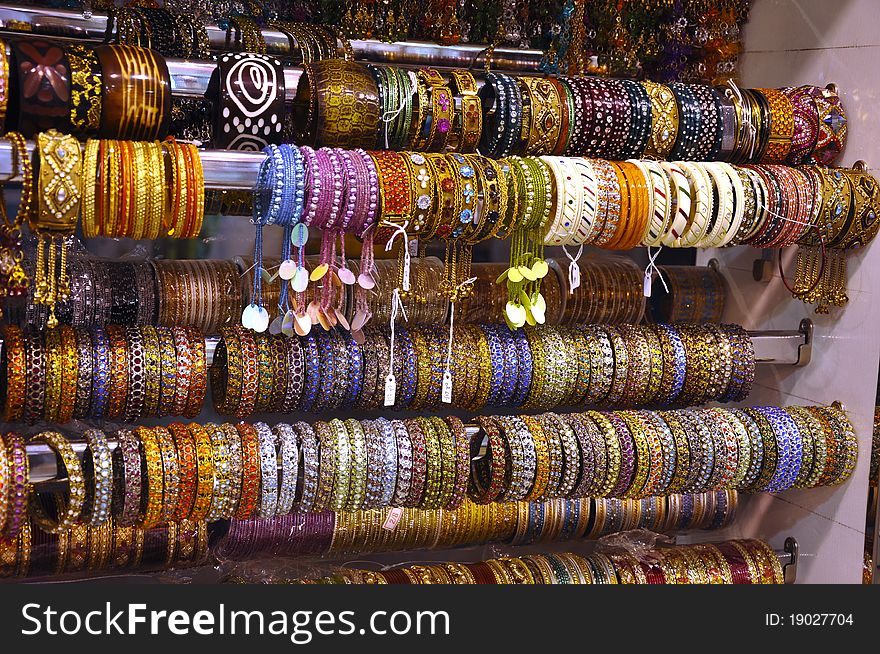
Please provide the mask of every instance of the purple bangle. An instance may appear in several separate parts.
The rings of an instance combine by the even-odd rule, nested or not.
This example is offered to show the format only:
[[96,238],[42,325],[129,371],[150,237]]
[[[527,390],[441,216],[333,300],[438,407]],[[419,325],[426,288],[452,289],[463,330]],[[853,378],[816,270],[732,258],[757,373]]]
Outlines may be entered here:
[[620,444],[620,451],[621,459],[620,470],[617,484],[610,494],[611,497],[620,497],[628,490],[633,479],[635,471],[635,446],[632,435],[623,420],[612,412],[601,412],[611,423],[617,433]]
[[321,148],[318,152],[320,161],[322,156],[326,162],[325,172],[321,171],[324,178],[330,180],[325,194],[328,199],[329,209],[324,222],[317,225],[319,229],[325,230],[336,229],[341,223],[343,200],[347,194],[347,185],[342,162],[336,151],[330,148]]
[[614,119],[612,123],[613,130],[610,145],[611,149],[605,158],[615,160],[624,159],[626,154],[626,145],[629,137],[632,111],[630,97],[624,84],[614,79],[603,79],[602,81],[606,86],[611,98]]
[[113,453],[114,462],[113,469],[116,482],[116,488],[114,492],[114,513],[120,526],[132,526],[139,522],[142,491],[141,456],[139,448],[139,441],[130,430],[120,430],[118,434],[117,446]]
[[365,151],[360,149],[356,151],[363,161],[366,171],[370,191],[367,197],[367,207],[362,224],[356,226],[354,233],[358,238],[362,238],[365,232],[377,222],[379,207],[380,185],[378,171],[376,167],[374,159]]
[[352,222],[358,208],[360,199],[363,194],[359,193],[358,174],[354,159],[349,151],[337,148],[332,150],[341,170],[342,174],[338,179],[344,180],[340,209],[341,217],[331,226],[341,231],[345,231]]
[[292,412],[299,407],[300,400],[303,392],[305,379],[304,356],[301,343],[299,338],[287,338],[287,363],[288,371],[287,375],[288,381],[284,400],[281,411],[286,414]]
[[[7,515],[6,525],[2,534],[7,540],[11,541],[17,538],[27,511],[28,480],[29,472],[28,459],[24,442],[20,436],[14,433],[8,433],[6,438],[8,450],[8,458],[10,462],[10,476],[8,480],[8,493],[7,498],[0,498],[0,501],[7,502]],[[0,437],[0,447],[4,440]]]
[[363,150],[347,153],[354,166],[355,172],[354,184],[360,189],[351,219],[345,224],[345,231],[352,233],[362,233],[364,230],[364,225],[367,221],[367,214],[371,196],[374,192],[371,186],[371,179],[365,158],[362,156]]
[[312,226],[317,218],[321,203],[324,179],[322,175],[319,159],[316,151],[308,146],[301,146],[300,151],[304,158],[304,166],[305,174],[304,183],[305,193],[304,210],[302,220],[307,226]]

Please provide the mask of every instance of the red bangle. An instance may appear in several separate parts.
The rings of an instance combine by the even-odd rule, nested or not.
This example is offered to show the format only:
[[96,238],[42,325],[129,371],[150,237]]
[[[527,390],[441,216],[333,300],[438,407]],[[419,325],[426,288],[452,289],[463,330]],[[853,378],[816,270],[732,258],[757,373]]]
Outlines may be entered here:
[[487,476],[484,466],[477,470],[471,479],[469,491],[472,501],[481,504],[487,504],[496,500],[504,489],[506,475],[507,455],[504,438],[498,424],[493,417],[477,417],[478,423],[487,436],[489,445],[487,454],[489,469]]
[[427,461],[426,438],[424,433],[416,420],[411,418],[404,421],[412,443],[412,470],[410,490],[403,506],[410,507],[418,507],[421,503],[427,477]]
[[462,503],[467,492],[470,475],[470,439],[463,423],[458,417],[450,416],[445,419],[452,431],[455,447],[455,480],[451,499],[444,508],[449,510],[458,508]]
[[21,419],[25,403],[26,371],[24,340],[21,329],[14,325],[7,325],[4,330],[4,346],[3,351],[6,373],[3,379],[5,386],[5,409],[4,413],[6,422],[15,422]]

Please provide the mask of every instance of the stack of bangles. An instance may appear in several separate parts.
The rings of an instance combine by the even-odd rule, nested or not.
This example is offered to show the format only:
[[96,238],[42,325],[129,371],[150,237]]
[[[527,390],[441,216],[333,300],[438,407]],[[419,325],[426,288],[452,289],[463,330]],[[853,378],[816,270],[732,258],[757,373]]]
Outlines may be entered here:
[[293,514],[267,519],[234,520],[216,525],[217,537],[211,551],[221,560],[241,561],[276,556],[300,556],[318,553],[325,556],[338,554],[422,550],[437,550],[491,543],[525,545],[599,538],[607,534],[634,529],[647,529],[659,533],[693,529],[720,529],[733,523],[739,496],[733,491],[645,498],[641,500],[624,500],[609,498],[503,503],[480,505],[467,500],[457,509],[380,509],[333,513],[332,530],[305,529],[310,514]]
[[88,330],[63,326],[42,331],[22,331],[18,326],[8,325],[3,330],[3,349],[0,381],[5,421],[65,423],[75,418],[103,418],[131,422],[139,418],[178,415],[193,417],[201,412],[207,389],[207,372],[204,336],[192,329],[181,327],[124,327],[116,325]]
[[214,522],[182,520],[147,529],[135,526],[123,526],[111,518],[99,526],[78,524],[56,533],[45,532],[26,520],[15,539],[0,539],[0,578],[68,575],[91,576],[123,570],[135,572],[187,568],[214,561],[229,562],[271,557],[333,556],[347,552],[441,549],[487,543],[526,544],[594,539],[630,526],[661,531],[689,529],[720,529],[733,523],[738,499],[734,491],[723,492],[650,498],[639,501],[607,499],[556,500],[527,503],[477,505],[467,501],[455,510],[428,510],[406,509],[393,529],[387,524],[388,510],[346,512],[298,513],[267,519],[230,520]]
[[627,552],[607,554],[596,552],[584,557],[574,553],[533,554],[516,557],[504,557],[471,564],[453,563],[414,565],[380,571],[343,568],[331,576],[316,580],[293,580],[289,583],[380,584],[684,584],[784,584],[785,580],[782,566],[775,551],[765,541],[748,539],[646,550],[637,556]]
[[[314,513],[398,507],[455,510],[468,496],[475,503],[534,501],[555,498],[634,498],[728,490],[767,492],[841,484],[854,470],[858,446],[851,423],[837,406],[813,407],[595,412],[525,416],[484,416],[476,419],[480,429],[472,435],[458,418],[375,419],[285,424],[172,424],[166,427],[124,429],[114,434],[112,454],[107,434],[99,430],[85,431],[85,452],[82,464],[69,440],[57,432],[42,432],[32,439],[55,451],[69,486],[64,492],[42,492],[39,485],[24,485],[29,473],[19,436],[4,436],[0,469],[10,482],[2,502],[5,537],[15,538],[29,511],[41,530],[54,533],[82,523],[98,527],[112,517],[122,526],[152,527],[171,521],[284,516],[293,512]],[[485,438],[486,454],[471,460]],[[46,512],[54,500],[57,511]]]
[[[452,330],[452,355],[447,365],[453,390],[448,402],[441,400],[450,330],[439,327],[395,328],[365,328],[362,346],[343,331],[319,332],[300,338],[259,334],[240,328],[222,330],[210,370],[213,402],[217,412],[244,418],[259,412],[321,412],[349,408],[373,410],[383,406],[398,410],[446,407],[479,410],[487,406],[547,409],[562,406],[693,406],[709,401],[738,401],[748,396],[754,376],[754,353],[749,335],[737,325],[668,326],[607,325],[549,326],[512,330],[503,325],[456,325]],[[386,399],[385,386],[389,373],[395,376],[396,393]],[[261,371],[255,387],[244,386],[250,371]]]

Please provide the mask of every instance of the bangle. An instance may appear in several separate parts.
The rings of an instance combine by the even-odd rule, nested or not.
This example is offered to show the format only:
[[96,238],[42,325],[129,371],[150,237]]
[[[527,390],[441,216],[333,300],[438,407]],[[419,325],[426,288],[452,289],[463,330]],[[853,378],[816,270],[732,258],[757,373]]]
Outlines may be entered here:
[[90,429],[83,432],[87,445],[83,458],[82,465],[83,475],[86,480],[86,490],[82,514],[83,521],[93,528],[104,524],[110,516],[110,506],[112,495],[113,476],[111,455],[106,434],[100,430]]
[[426,468],[424,494],[418,507],[426,509],[434,509],[439,508],[441,500],[442,466],[440,444],[434,425],[426,418],[416,418],[424,438]]
[[275,437],[267,423],[257,422],[253,426],[259,440],[260,496],[258,513],[261,518],[271,518],[277,514],[278,502],[278,461],[275,443]]
[[241,490],[238,504],[235,513],[236,519],[244,520],[249,518],[254,514],[260,500],[261,478],[261,461],[259,432],[255,426],[240,422],[233,427],[240,437],[242,466],[241,479]]
[[[2,363],[5,374],[0,375],[0,381],[5,384],[4,421],[9,422],[15,422],[21,419],[25,409],[27,382],[27,358],[23,333],[19,327],[12,325],[6,325],[3,330],[4,342]],[[4,47],[0,45],[0,51]]]
[[297,512],[306,512],[314,510],[313,506],[319,489],[320,476],[318,442],[314,431],[311,426],[303,422],[297,422],[293,426],[299,438],[303,473],[302,490],[296,508]]
[[[345,506],[347,510],[357,510],[363,508],[367,492],[368,482],[368,445],[367,434],[359,421],[349,419],[335,426],[340,434],[345,433],[349,441],[350,461],[350,477],[347,502]],[[375,435],[371,434],[370,442],[375,442]]]
[[219,109],[216,113],[217,122],[214,131],[214,145],[217,149],[260,151],[271,143],[281,143],[284,112],[285,87],[282,63],[277,58],[251,52],[224,53],[218,60],[217,73],[219,81]]
[[41,39],[13,39],[8,42],[17,73],[18,94],[10,97],[12,102],[8,109],[8,116],[17,117],[17,125],[7,126],[19,131],[27,138],[36,137],[38,133],[54,129],[64,133],[70,133],[70,70],[67,56],[62,45]]
[[40,529],[50,534],[57,534],[71,528],[79,518],[83,507],[86,491],[82,468],[78,458],[69,442],[60,433],[48,431],[40,433],[33,440],[45,444],[56,453],[68,479],[68,490],[66,498],[60,494],[51,496],[57,504],[57,513],[55,518],[50,518],[45,502],[49,498],[44,498],[31,486],[28,502],[33,520]]
[[[5,455],[8,460],[8,477],[6,481],[8,492],[3,500],[5,515],[5,526],[0,527],[0,536],[8,541],[13,541],[28,528],[27,514],[29,482],[29,462],[24,441],[18,434],[10,432],[6,435],[5,442],[6,451]],[[0,446],[4,446],[4,439],[0,436]]]
[[412,475],[413,457],[412,443],[406,423],[400,420],[392,420],[391,424],[395,437],[397,456],[397,478],[393,497],[390,504],[394,506],[405,506],[410,491]]
[[126,45],[99,45],[94,48],[102,71],[101,138],[114,138],[138,141],[150,141],[166,138],[171,112],[171,94],[169,73],[163,57],[150,50]]

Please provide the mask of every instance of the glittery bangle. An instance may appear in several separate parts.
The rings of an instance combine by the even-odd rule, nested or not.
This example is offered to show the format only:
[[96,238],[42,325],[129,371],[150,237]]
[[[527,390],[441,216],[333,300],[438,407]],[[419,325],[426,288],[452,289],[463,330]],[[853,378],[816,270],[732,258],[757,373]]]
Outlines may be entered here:
[[412,462],[410,488],[404,506],[411,507],[421,507],[426,484],[427,466],[427,455],[426,436],[417,420],[413,419],[404,420],[412,445]]
[[[26,526],[29,482],[29,462],[24,441],[20,436],[14,433],[8,433],[5,438],[6,452],[9,462],[8,492],[3,500],[7,509],[5,525],[0,532],[0,536],[8,541],[14,541]],[[0,438],[0,446],[2,446],[4,438]]]
[[5,374],[3,380],[5,397],[4,406],[4,421],[9,422],[15,422],[21,419],[24,411],[27,385],[26,380],[27,369],[25,344],[21,329],[14,325],[6,325],[3,332],[4,343],[2,364],[5,370]]
[[[352,437],[352,445],[354,449],[356,435],[359,428],[365,436],[366,460],[365,491],[361,505],[363,509],[381,508],[388,505],[381,502],[382,494],[386,487],[384,438],[376,421],[367,420],[360,422],[352,420],[345,420],[347,430]],[[356,491],[357,485],[352,481],[352,491]]]
[[83,457],[83,474],[86,481],[86,491],[83,508],[82,519],[92,528],[97,527],[105,523],[110,518],[111,501],[113,489],[113,475],[111,454],[106,434],[98,429],[85,430],[83,434],[86,440],[87,447]]
[[314,431],[311,426],[304,422],[297,422],[293,426],[299,438],[303,473],[302,489],[298,501],[295,506],[297,511],[302,512],[312,511],[319,488],[320,478],[320,465],[318,445],[318,441]]
[[233,479],[230,461],[229,444],[226,432],[216,424],[206,423],[203,428],[210,439],[212,447],[212,457],[214,474],[212,498],[210,508],[207,515],[209,521],[232,517],[234,508],[231,504]]
[[58,413],[60,406],[62,377],[61,379],[62,364],[61,329],[50,329],[45,331],[45,403],[43,409],[43,418],[48,422],[58,422]]
[[[364,502],[367,491],[368,477],[368,467],[367,434],[359,421],[348,419],[343,424],[343,429],[347,434],[350,450],[350,475],[348,495],[346,506],[350,511],[364,508]],[[370,440],[375,440],[375,434],[370,434]]]
[[394,433],[397,456],[397,476],[391,506],[404,506],[409,495],[411,485],[413,457],[412,448],[412,442],[405,422],[400,420],[391,420],[391,426]]
[[328,510],[334,497],[334,491],[336,487],[336,463],[337,457],[336,453],[337,437],[334,430],[328,423],[321,421],[316,421],[313,426],[319,441],[319,451],[320,455],[319,476],[316,494],[313,503],[313,510],[318,512]]
[[241,490],[235,514],[236,519],[248,519],[253,515],[257,508],[260,499],[261,475],[260,439],[256,426],[241,422],[233,426],[239,435],[241,442],[241,457],[242,461],[241,484]]
[[25,333],[26,390],[24,418],[30,425],[43,418],[46,390],[46,358],[41,336],[41,332],[34,332]]

